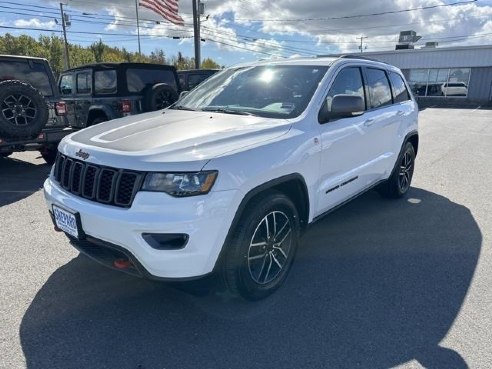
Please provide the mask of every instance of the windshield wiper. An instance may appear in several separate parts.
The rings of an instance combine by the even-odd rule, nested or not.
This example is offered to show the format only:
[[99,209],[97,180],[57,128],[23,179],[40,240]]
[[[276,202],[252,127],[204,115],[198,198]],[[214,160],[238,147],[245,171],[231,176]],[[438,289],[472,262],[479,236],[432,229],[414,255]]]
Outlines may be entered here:
[[213,112],[223,113],[227,114],[244,115],[251,116],[255,116],[255,114],[249,112],[237,110],[226,107],[212,106],[208,106],[210,107],[205,107],[201,109],[202,111]]

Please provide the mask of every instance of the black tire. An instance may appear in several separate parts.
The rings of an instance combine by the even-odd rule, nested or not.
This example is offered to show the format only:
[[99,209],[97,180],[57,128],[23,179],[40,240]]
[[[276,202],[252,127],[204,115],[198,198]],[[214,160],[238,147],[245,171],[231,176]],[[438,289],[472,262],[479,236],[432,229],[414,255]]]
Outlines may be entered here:
[[148,112],[163,109],[169,106],[174,103],[178,99],[178,95],[176,90],[167,84],[163,83],[159,83],[154,85],[146,91],[143,102],[144,110]]
[[14,80],[0,81],[0,136],[19,139],[36,137],[48,121],[48,107],[42,95],[34,88],[29,84]]
[[57,145],[48,145],[43,147],[40,151],[40,153],[43,158],[47,164],[52,165],[55,163],[57,152]]
[[91,126],[104,122],[109,120],[104,116],[99,116],[95,118],[89,123],[89,126]]
[[[222,264],[222,274],[227,289],[234,295],[240,296],[248,300],[257,300],[267,297],[280,287],[286,279],[295,256],[299,241],[300,233],[299,219],[297,210],[293,202],[285,195],[276,191],[270,191],[252,200],[246,208],[244,214],[234,229],[230,242],[224,245],[225,252]],[[265,237],[269,232],[270,238]]]
[[390,198],[400,198],[406,195],[409,191],[414,170],[415,164],[415,158],[416,156],[414,146],[408,141],[404,146],[400,154],[390,177],[383,183],[378,186],[377,190],[383,197]]

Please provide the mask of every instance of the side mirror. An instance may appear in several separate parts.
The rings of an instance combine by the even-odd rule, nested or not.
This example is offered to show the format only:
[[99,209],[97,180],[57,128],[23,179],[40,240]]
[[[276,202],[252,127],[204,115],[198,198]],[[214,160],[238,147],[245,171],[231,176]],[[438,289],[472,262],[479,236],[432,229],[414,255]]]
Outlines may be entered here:
[[334,96],[332,100],[330,110],[329,107],[328,101],[324,104],[321,110],[319,115],[319,119],[320,123],[326,122],[333,119],[345,118],[363,114],[365,109],[364,101],[362,97],[357,95],[341,94]]

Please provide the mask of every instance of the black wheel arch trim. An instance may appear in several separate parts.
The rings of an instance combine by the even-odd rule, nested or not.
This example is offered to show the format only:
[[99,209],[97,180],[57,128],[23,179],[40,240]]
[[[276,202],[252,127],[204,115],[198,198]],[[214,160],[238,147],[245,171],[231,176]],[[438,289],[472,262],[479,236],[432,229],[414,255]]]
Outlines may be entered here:
[[[251,199],[260,194],[268,190],[274,189],[280,185],[295,181],[300,182],[303,188],[300,194],[302,197],[302,202],[306,209],[298,209],[300,216],[300,221],[301,231],[307,228],[309,217],[310,206],[309,199],[309,194],[307,186],[303,176],[298,173],[294,173],[276,178],[266,182],[250,190],[243,198],[237,209],[234,217],[232,221],[213,270],[215,272],[221,264],[226,246],[231,240],[233,231],[237,225]],[[300,213],[304,211],[304,215]]]
[[419,135],[417,130],[410,131],[412,132],[407,133],[403,141],[403,143],[400,152],[400,154],[407,142],[411,142],[410,140],[414,138],[415,137],[417,141],[417,145],[415,146],[414,144],[415,156],[417,156],[418,149]]

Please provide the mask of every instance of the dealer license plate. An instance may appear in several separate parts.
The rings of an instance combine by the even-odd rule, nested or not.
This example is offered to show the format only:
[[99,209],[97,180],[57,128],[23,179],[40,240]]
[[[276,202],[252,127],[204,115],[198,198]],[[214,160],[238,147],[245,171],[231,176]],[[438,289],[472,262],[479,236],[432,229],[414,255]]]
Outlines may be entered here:
[[79,236],[79,232],[76,215],[57,206],[53,204],[53,212],[55,220],[56,226],[63,231],[72,236],[78,238]]

